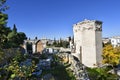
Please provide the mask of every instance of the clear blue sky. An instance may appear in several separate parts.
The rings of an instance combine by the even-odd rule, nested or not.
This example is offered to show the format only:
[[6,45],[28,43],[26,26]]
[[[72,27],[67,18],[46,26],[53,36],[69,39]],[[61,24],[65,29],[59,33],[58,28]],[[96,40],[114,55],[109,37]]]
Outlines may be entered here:
[[11,6],[10,7],[10,9],[5,12],[8,13],[9,17],[8,22],[8,26],[13,27],[13,24],[16,24],[18,31],[23,32],[25,32],[28,38],[29,37],[33,38],[36,36],[39,38],[45,37],[54,39],[52,38],[56,37],[57,38],[61,37],[64,38],[69,36],[73,36],[73,30],[72,28],[73,24],[74,24],[81,21],[85,19],[95,20],[99,20],[103,22],[103,37],[114,36],[120,35],[120,0],[8,0],[7,5]]

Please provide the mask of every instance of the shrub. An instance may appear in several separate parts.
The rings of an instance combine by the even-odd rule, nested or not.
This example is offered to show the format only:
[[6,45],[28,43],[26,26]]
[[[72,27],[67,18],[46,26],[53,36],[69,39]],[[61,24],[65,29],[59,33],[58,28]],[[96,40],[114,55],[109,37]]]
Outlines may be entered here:
[[90,78],[90,80],[113,80],[118,78],[118,76],[114,74],[110,74],[106,72],[109,72],[105,70],[109,70],[105,68],[87,68],[88,74]]

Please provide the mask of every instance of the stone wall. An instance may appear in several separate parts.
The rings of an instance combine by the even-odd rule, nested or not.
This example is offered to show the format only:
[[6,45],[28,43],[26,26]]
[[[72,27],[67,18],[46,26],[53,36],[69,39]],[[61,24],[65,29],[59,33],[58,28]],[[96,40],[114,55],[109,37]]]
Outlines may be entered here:
[[36,52],[42,53],[42,52],[44,48],[43,47],[43,43],[40,41],[39,40],[36,44]]
[[24,50],[25,48],[25,53],[28,53],[27,48],[27,44],[33,44],[31,45],[32,47],[32,53],[41,53],[45,47],[44,45],[46,44],[44,43],[40,40],[35,40],[37,39],[33,40],[25,40],[23,46]]
[[62,59],[63,59],[63,63],[69,63],[70,65],[71,66],[67,68],[71,70],[72,70],[74,75],[76,79],[77,80],[89,80],[88,74],[87,73],[86,68],[78,59],[78,58],[70,54],[66,53],[58,53],[60,54],[56,54]]

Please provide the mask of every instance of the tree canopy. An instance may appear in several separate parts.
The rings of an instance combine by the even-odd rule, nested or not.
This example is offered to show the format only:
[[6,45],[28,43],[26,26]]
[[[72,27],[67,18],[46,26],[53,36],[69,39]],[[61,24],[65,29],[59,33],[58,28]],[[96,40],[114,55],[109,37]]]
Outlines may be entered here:
[[8,32],[10,32],[10,28],[6,27],[8,17],[7,14],[0,13],[0,46],[1,48],[4,44],[7,38]]
[[120,60],[120,47],[115,47],[115,48],[111,46],[113,45],[106,45],[103,49],[103,56],[102,54],[103,58],[103,63],[106,64],[104,63],[110,64],[114,66],[118,65]]
[[4,12],[7,8],[8,10],[8,8],[5,3],[6,3],[6,0],[0,0],[0,48],[5,48],[14,47],[18,47],[21,43],[22,45],[25,38],[26,40],[26,36],[25,33],[21,32],[17,32],[17,28],[15,24],[13,25],[13,29],[12,30],[8,27],[7,26],[8,15],[2,12]]
[[8,42],[11,44],[8,44],[12,46],[10,47],[16,47],[20,45],[21,44],[23,44],[24,40],[28,38],[26,37],[25,33],[21,32],[17,32],[17,29],[15,25],[14,24],[13,30],[8,34],[7,39],[8,37]]
[[5,4],[7,0],[0,0],[0,12],[2,12],[8,9],[9,7],[6,5]]

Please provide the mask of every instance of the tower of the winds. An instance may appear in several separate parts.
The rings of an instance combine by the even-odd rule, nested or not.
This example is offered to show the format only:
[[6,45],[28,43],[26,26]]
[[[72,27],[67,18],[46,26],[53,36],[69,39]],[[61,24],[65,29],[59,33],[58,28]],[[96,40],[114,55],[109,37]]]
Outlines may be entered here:
[[77,56],[83,64],[89,67],[93,67],[97,66],[101,63],[102,59],[102,55],[101,57],[102,53],[102,23],[101,21],[93,20],[85,20],[83,21],[73,25],[74,39],[75,50],[75,54],[78,54],[78,56]]

